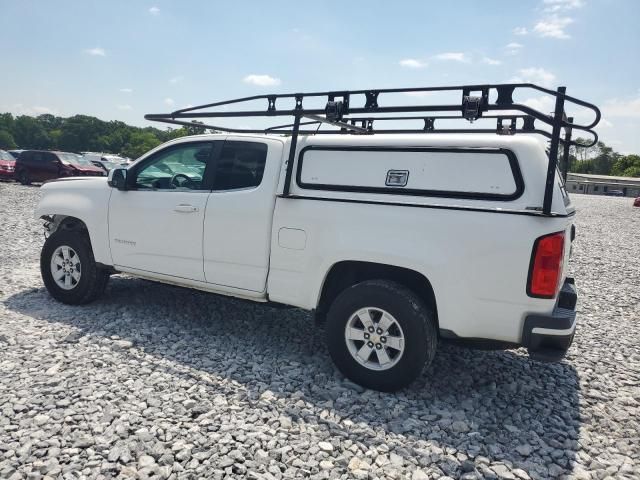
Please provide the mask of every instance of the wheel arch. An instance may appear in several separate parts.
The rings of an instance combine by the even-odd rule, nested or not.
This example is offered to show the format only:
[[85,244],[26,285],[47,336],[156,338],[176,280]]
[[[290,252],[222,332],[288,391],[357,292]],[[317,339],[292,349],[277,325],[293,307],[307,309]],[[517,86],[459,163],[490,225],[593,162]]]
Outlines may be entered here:
[[39,218],[47,222],[46,230],[51,234],[59,230],[73,231],[77,231],[85,233],[89,236],[89,229],[86,223],[80,218],[70,215],[43,215]]
[[373,262],[345,260],[334,263],[327,272],[321,287],[316,308],[316,319],[317,323],[323,323],[327,312],[333,300],[348,287],[367,280],[388,280],[396,282],[406,287],[414,292],[429,306],[433,309],[437,327],[439,326],[436,296],[431,281],[423,274],[415,270],[394,265]]

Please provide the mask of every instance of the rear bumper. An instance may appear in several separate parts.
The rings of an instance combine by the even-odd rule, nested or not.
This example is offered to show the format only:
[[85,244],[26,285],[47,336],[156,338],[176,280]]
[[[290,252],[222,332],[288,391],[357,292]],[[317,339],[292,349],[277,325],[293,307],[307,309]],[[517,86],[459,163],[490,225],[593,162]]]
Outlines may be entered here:
[[576,311],[577,294],[573,278],[567,278],[560,292],[556,306],[551,315],[529,315],[525,320],[522,333],[522,345],[528,349],[530,357],[536,360],[550,362],[562,360],[572,343],[576,325]]

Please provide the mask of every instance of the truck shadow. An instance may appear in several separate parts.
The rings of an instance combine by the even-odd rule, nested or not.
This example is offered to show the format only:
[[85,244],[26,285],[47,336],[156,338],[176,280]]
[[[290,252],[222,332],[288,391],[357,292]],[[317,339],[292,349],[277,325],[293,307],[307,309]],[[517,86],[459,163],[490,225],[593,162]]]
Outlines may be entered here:
[[[275,397],[280,413],[296,420],[326,425],[334,436],[370,446],[385,444],[405,458],[412,458],[425,467],[437,461],[446,474],[456,478],[463,473],[453,460],[462,454],[476,459],[476,464],[500,463],[526,471],[533,478],[548,478],[571,472],[577,449],[580,424],[579,383],[575,369],[568,363],[542,364],[531,361],[519,351],[497,352],[474,351],[442,344],[433,363],[417,382],[406,390],[393,394],[366,391],[345,380],[334,368],[324,345],[322,329],[316,328],[309,313],[295,309],[285,310],[131,278],[117,276],[112,278],[104,297],[91,305],[79,307],[66,306],[52,300],[43,288],[17,293],[5,300],[5,306],[12,311],[54,324],[64,324],[78,330],[59,342],[72,342],[81,337],[108,345],[114,336],[130,341],[147,356],[164,360],[153,366],[177,377],[197,382],[212,396],[219,394],[239,396],[250,407]],[[218,382],[210,378],[222,378],[232,381]],[[300,399],[307,407],[299,408]]]

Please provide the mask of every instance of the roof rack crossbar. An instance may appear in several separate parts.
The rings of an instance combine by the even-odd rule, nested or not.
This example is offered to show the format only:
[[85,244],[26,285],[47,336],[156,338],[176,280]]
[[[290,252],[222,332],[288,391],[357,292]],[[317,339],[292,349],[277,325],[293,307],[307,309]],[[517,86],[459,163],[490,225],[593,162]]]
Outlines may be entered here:
[[355,125],[335,120],[328,119],[328,118],[310,114],[305,114],[304,117],[312,120],[316,123],[326,123],[334,126],[338,126],[344,129],[349,130],[360,133],[370,133],[367,129]]
[[[156,120],[162,123],[174,124],[192,127],[198,127],[228,133],[270,134],[291,134],[291,128],[294,124],[289,124],[271,127],[266,129],[239,129],[202,123],[188,122],[184,121]],[[444,129],[435,127],[432,129],[376,129],[374,133],[387,134],[391,134],[395,133],[404,134],[437,133],[497,133],[497,129],[481,129],[477,128],[461,129]],[[545,130],[526,128],[520,128],[513,131],[514,134],[518,133],[529,134],[537,134],[545,137],[551,140],[551,133]],[[317,129],[309,130],[299,129],[298,133],[305,135],[345,133],[342,131],[318,131]],[[598,140],[598,135],[594,132],[590,132],[594,137],[590,144],[578,143],[577,141],[569,139],[569,146],[589,147],[596,144]],[[318,125],[319,121],[311,121],[307,122],[300,122],[300,126],[314,125]],[[561,138],[559,142],[566,146],[567,140]],[[432,117],[415,117],[428,120]],[[353,129],[352,124],[344,129]]]
[[[459,120],[461,117],[446,115],[427,116],[385,117],[353,117],[343,118],[343,122],[367,122],[394,121],[417,120],[426,122],[422,129],[377,129],[367,128],[366,133],[486,133],[512,134],[521,133],[536,134],[551,138],[551,132],[535,128],[535,118],[525,115],[507,114],[503,115],[482,115],[483,120],[496,119],[496,128],[492,130],[487,128],[449,129],[437,128],[434,120]],[[593,137],[589,144],[579,143],[571,139],[570,135],[560,139],[561,144],[569,146],[594,146],[598,140],[597,132],[590,130],[584,130]],[[256,133],[289,133],[288,129],[292,128],[293,124],[282,124],[258,131]],[[300,126],[317,125],[321,123],[333,123],[330,121],[315,116],[315,120],[307,122],[301,122]],[[300,130],[299,133],[310,134],[320,134],[335,133],[335,131],[316,131]],[[522,127],[517,127],[516,120],[522,120]],[[507,129],[503,126],[505,121],[510,121]],[[573,129],[566,128],[567,132]],[[308,114],[306,118],[312,118]],[[572,122],[572,116],[568,121]]]

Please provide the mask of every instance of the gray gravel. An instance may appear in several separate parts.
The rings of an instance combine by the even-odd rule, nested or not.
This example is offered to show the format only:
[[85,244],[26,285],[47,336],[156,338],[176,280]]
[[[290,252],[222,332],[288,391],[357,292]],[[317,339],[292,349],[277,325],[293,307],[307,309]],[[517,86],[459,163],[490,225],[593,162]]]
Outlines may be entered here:
[[256,479],[303,478],[506,478],[638,478],[640,470],[640,234],[640,209],[631,207],[631,199],[573,196],[579,215],[571,269],[577,280],[580,296],[578,333],[566,362],[544,365],[529,360],[523,351],[479,352],[443,345],[430,369],[411,389],[392,395],[364,390],[344,380],[333,368],[319,332],[305,311],[276,309],[126,277],[113,277],[103,299],[84,307],[65,306],[50,299],[41,283],[37,260],[43,240],[40,222],[31,217],[38,195],[38,188],[0,182],[0,247],[3,253],[0,268],[0,478],[243,478]]

